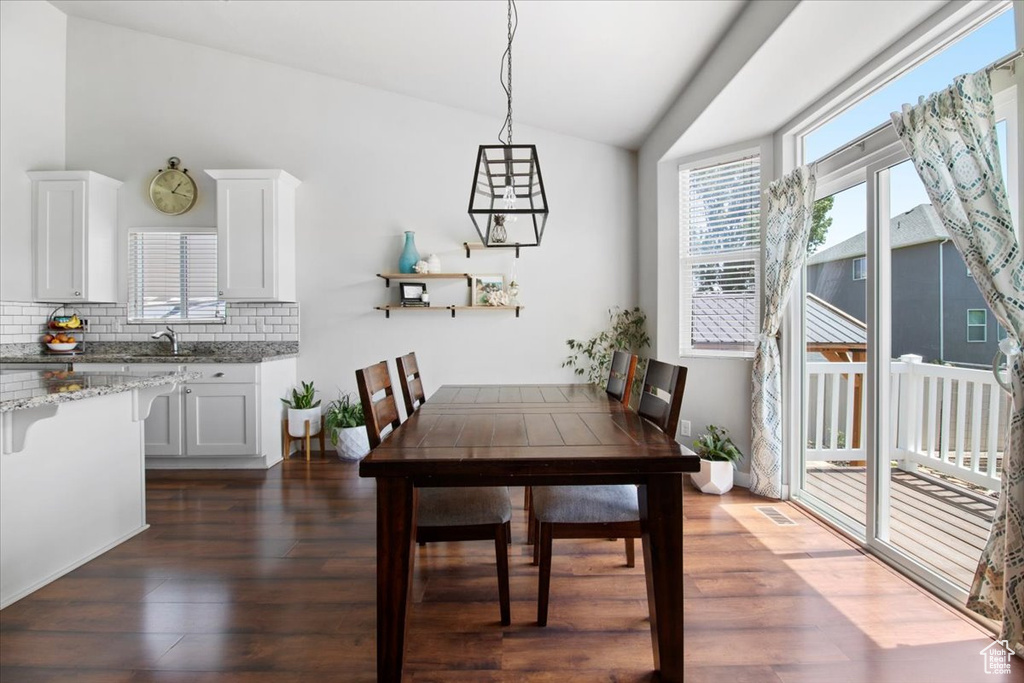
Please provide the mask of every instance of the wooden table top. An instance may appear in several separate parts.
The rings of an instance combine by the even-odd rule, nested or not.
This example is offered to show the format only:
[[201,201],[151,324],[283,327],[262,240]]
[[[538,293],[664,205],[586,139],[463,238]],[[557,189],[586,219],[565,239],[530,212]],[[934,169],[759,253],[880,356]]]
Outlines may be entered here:
[[578,385],[445,385],[360,464],[361,476],[415,476],[453,475],[475,476],[609,475],[689,472],[699,470],[699,460],[656,427],[607,396],[599,386],[582,384]]

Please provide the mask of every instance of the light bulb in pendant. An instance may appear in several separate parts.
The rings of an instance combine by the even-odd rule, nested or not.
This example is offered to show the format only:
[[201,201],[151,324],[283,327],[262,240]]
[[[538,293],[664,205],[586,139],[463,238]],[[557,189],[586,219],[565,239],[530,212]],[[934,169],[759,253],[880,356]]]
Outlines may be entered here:
[[[503,195],[504,209],[514,209],[516,204],[516,197],[514,188],[511,177],[508,177]],[[517,216],[513,214],[506,215],[506,223],[515,223],[517,220]]]

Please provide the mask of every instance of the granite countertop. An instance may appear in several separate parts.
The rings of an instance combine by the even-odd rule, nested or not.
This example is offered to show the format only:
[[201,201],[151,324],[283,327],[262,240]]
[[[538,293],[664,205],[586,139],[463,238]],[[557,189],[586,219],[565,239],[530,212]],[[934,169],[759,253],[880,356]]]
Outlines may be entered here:
[[202,373],[195,371],[132,371],[121,373],[87,371],[61,371],[21,370],[8,367],[0,370],[0,413],[118,393],[136,389],[165,385],[200,378]]
[[161,341],[147,342],[87,342],[84,353],[72,355],[45,354],[39,344],[15,345],[6,345],[14,348],[0,350],[0,362],[7,364],[30,363],[70,363],[75,364],[100,363],[156,363],[179,364],[206,363],[254,363],[298,357],[298,342],[263,342],[181,343],[178,355],[172,355],[169,342]]

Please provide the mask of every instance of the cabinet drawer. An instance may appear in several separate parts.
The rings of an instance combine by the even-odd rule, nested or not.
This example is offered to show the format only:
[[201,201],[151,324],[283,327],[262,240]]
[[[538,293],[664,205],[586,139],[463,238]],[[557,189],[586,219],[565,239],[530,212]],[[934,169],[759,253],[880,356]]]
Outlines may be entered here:
[[219,363],[217,364],[192,364],[185,367],[189,371],[198,371],[202,373],[202,378],[188,381],[190,384],[223,383],[254,383],[257,379],[256,365],[252,364],[231,364]]

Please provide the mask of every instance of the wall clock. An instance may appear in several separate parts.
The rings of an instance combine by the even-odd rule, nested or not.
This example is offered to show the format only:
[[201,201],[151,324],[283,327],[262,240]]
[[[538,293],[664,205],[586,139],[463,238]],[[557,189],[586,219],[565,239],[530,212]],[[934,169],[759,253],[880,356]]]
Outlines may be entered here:
[[197,187],[194,181],[188,174],[187,169],[179,169],[180,159],[172,156],[168,161],[168,168],[160,170],[151,182],[149,192],[150,199],[156,209],[166,215],[179,215],[185,213],[193,207],[197,198]]

